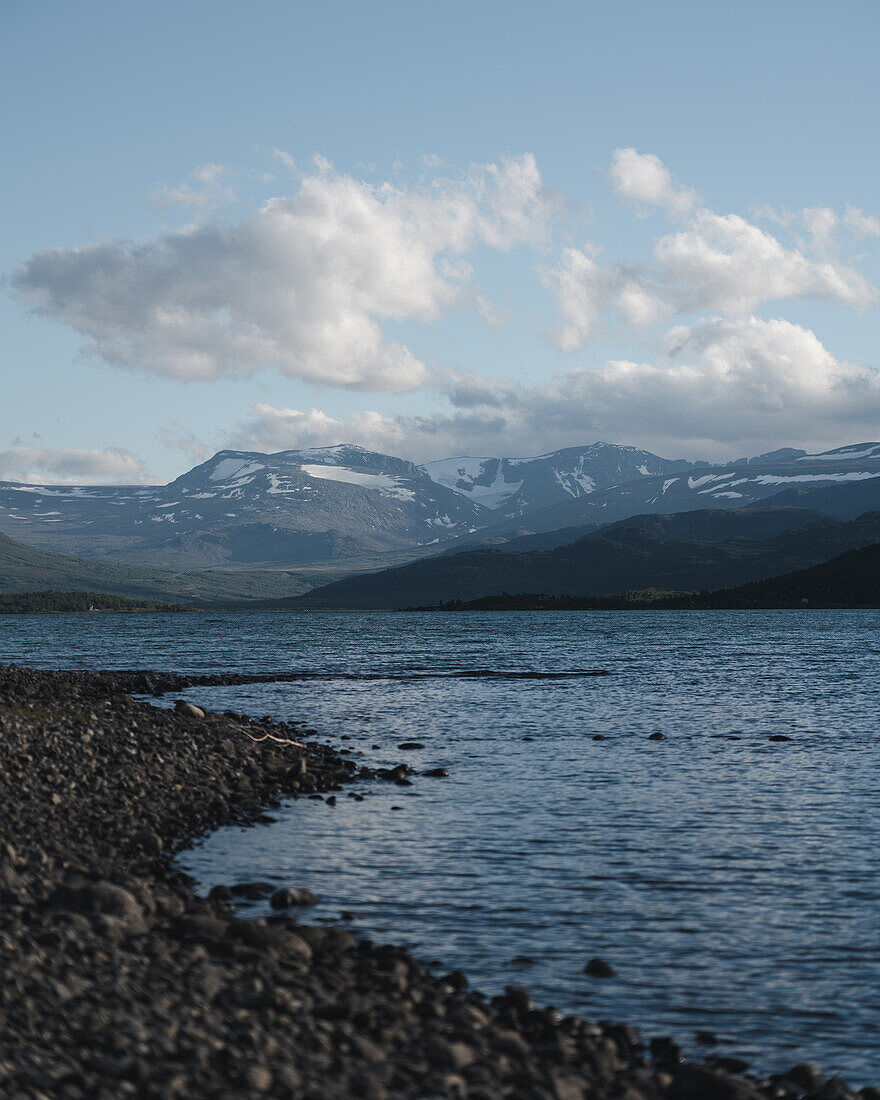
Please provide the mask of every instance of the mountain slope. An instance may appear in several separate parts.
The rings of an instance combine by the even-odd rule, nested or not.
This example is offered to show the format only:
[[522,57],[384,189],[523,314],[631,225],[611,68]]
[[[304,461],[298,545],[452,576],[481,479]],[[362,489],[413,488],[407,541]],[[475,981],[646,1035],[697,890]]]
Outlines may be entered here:
[[643,477],[530,513],[491,524],[461,540],[475,544],[500,544],[505,540],[528,535],[613,522],[646,513],[669,514],[707,508],[746,508],[760,502],[805,507],[838,514],[832,502],[844,488],[848,497],[839,509],[841,518],[851,519],[865,511],[880,508],[880,443],[854,445],[823,453],[767,462],[755,459],[742,464],[698,468],[684,475]]
[[816,606],[880,608],[880,542],[847,551],[830,560],[808,568],[763,581],[703,595],[693,601],[693,606],[722,607],[779,607]]
[[633,447],[597,442],[588,446],[568,448],[531,458],[486,458],[462,457],[431,462],[422,467],[434,481],[493,511],[498,518],[522,516],[538,509],[580,498],[607,487],[654,475],[665,477],[693,469],[695,464],[682,460],[669,460]]
[[131,567],[68,557],[26,546],[0,534],[0,593],[16,594],[49,590],[69,592],[86,591],[142,600],[189,603],[209,603],[228,600],[279,598],[292,596],[309,588],[308,580],[281,571],[269,572],[238,573],[219,571],[185,572]]
[[222,451],[164,487],[46,487],[0,484],[0,530],[21,541],[52,550],[130,562],[192,567],[232,563],[288,564],[323,561],[428,544],[459,530],[468,531],[487,522],[489,513],[479,505],[438,484],[412,463],[349,446],[267,454]]
[[503,592],[523,592],[590,596],[644,588],[695,591],[713,589],[761,579],[824,561],[846,549],[880,539],[880,513],[872,513],[847,523],[795,508],[726,511],[705,511],[669,516],[640,516],[600,529],[571,544],[553,550],[522,553],[492,549],[481,549],[422,561],[376,574],[358,576],[319,588],[287,603],[292,607],[397,608],[460,599],[466,601]]
[[581,528],[527,544],[528,548],[551,547],[601,525],[642,514],[742,508],[784,493],[779,503],[801,503],[846,518],[880,507],[880,444],[855,444],[816,456],[786,449],[740,463],[713,467],[663,459],[637,448],[598,443],[528,459],[451,460],[419,468],[408,461],[348,445],[275,453],[223,451],[164,486],[91,487],[0,484],[0,531],[23,543],[50,551],[123,563],[187,569],[231,566],[358,569],[386,554],[416,558],[456,546],[501,544],[515,538]]

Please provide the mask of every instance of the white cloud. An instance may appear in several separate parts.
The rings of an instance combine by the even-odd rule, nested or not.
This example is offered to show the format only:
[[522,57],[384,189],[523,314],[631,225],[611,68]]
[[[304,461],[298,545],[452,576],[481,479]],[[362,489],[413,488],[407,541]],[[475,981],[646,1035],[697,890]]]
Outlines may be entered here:
[[810,237],[810,243],[814,250],[824,254],[830,250],[833,234],[838,225],[839,221],[837,214],[830,207],[819,207],[817,208],[806,208],[800,213]]
[[290,153],[277,147],[273,147],[272,152],[275,157],[292,173],[297,173],[298,169],[294,158]]
[[640,154],[636,149],[629,147],[615,150],[612,159],[610,174],[616,193],[641,207],[656,206],[675,216],[683,216],[689,213],[697,203],[699,196],[692,189],[679,186],[674,181],[671,173],[655,154]]
[[880,220],[875,216],[866,214],[860,209],[847,205],[844,216],[845,223],[859,234],[870,236],[880,236]]
[[568,370],[548,384],[529,388],[472,375],[451,375],[446,383],[447,410],[428,417],[383,415],[377,412],[359,413],[344,423],[314,409],[305,413],[260,404],[230,443],[262,451],[349,442],[420,461],[460,454],[535,454],[597,440],[644,445],[666,456],[723,460],[768,450],[786,443],[816,450],[875,437],[880,415],[880,372],[836,360],[811,331],[783,320],[715,319],[678,327],[668,334],[665,353],[654,362],[610,361],[599,367]]
[[558,267],[540,269],[541,281],[557,296],[560,319],[553,343],[562,351],[571,352],[584,347],[593,334],[596,323],[603,313],[616,314],[626,327],[636,329],[643,328],[659,319],[669,308],[638,269],[628,269],[618,264],[602,268],[589,251],[571,247],[564,249]]
[[290,408],[272,406],[265,403],[257,403],[230,441],[230,446],[242,450],[255,450],[267,453],[283,450],[327,445],[341,441],[346,429],[346,424],[314,408],[307,412]]
[[184,183],[175,187],[163,186],[154,191],[151,197],[153,205],[163,214],[175,206],[184,209],[194,223],[212,214],[235,199],[234,189],[223,181],[235,173],[228,167],[213,163],[209,163],[195,168],[191,174],[196,184]]
[[701,209],[684,230],[659,239],[652,254],[657,267],[657,279],[680,314],[705,310],[719,311],[727,315],[747,315],[760,304],[771,300],[813,297],[860,307],[877,304],[877,291],[854,269],[830,260],[812,260],[796,249],[786,249],[777,238],[735,214],[721,215]]
[[148,481],[142,461],[127,451],[119,448],[91,449],[66,448],[54,450],[22,445],[0,453],[0,479],[26,483],[96,483],[119,484],[143,483]]
[[[777,237],[736,214],[721,215],[703,207],[693,212],[681,229],[656,239],[650,260],[634,265],[598,263],[599,249],[565,248],[555,267],[539,268],[539,277],[558,299],[559,323],[552,339],[559,349],[569,353],[583,348],[598,332],[600,318],[607,317],[625,329],[639,330],[671,315],[683,316],[708,312],[739,318],[747,317],[765,302],[792,299],[816,298],[860,308],[875,306],[880,298],[877,291],[856,269],[831,257],[833,236],[840,219],[829,207],[802,210],[798,216],[809,234],[808,252],[784,246]],[[618,190],[629,197],[675,207],[676,196],[693,194],[673,187],[668,171],[656,157],[639,155],[633,150],[617,150],[612,170]],[[851,210],[845,220],[870,232],[872,219]],[[762,211],[787,230],[795,220],[795,214]],[[682,214],[690,203],[682,200],[675,208]]]
[[[270,364],[289,376],[334,386],[401,392],[425,382],[428,369],[405,345],[384,335],[383,324],[411,319],[430,322],[466,299],[462,285],[470,272],[464,258],[481,244],[504,251],[519,243],[537,245],[545,239],[553,203],[544,190],[534,157],[527,155],[477,167],[461,180],[436,180],[422,189],[408,190],[388,184],[374,185],[338,173],[321,157],[294,196],[270,199],[253,217],[239,223],[208,222],[164,234],[146,242],[107,241],[74,249],[51,248],[37,254],[16,273],[12,284],[41,311],[85,335],[88,347],[109,363],[184,380],[206,380],[228,375],[248,375]],[[216,165],[200,170],[208,185],[223,173]]]

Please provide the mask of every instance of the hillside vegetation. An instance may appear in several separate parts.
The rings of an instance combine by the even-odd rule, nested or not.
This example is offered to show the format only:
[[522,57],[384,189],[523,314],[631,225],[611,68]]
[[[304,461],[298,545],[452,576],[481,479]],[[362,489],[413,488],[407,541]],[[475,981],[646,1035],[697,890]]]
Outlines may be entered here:
[[300,574],[277,571],[234,572],[230,571],[175,571],[112,564],[93,560],[84,560],[37,549],[0,535],[0,593],[13,594],[45,591],[66,592],[86,592],[160,603],[167,602],[206,605],[232,600],[254,600],[289,597],[308,590],[310,583]]
[[87,592],[44,591],[12,595],[0,595],[0,614],[118,612],[122,613],[143,612],[184,612],[193,610],[184,605],[131,600],[116,596]]
[[415,607],[407,610],[456,611],[579,610],[704,609],[844,608],[865,609],[880,608],[880,542],[842,553],[829,561],[767,580],[709,592],[672,594],[652,589],[625,592],[603,597],[554,596],[543,594],[499,594],[465,602],[457,600],[426,607]]

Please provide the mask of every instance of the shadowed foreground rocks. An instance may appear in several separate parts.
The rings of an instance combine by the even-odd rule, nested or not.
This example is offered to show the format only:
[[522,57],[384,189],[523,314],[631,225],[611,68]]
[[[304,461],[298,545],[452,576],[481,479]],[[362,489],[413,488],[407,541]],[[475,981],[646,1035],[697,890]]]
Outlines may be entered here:
[[[223,901],[200,899],[172,865],[171,855],[206,830],[224,823],[255,821],[283,795],[336,790],[364,773],[325,746],[302,741],[294,726],[201,712],[197,707],[163,710],[133,699],[129,692],[181,690],[194,681],[145,673],[65,673],[0,668],[0,1096],[5,1098],[230,1097],[344,1098],[414,1097],[646,1100],[756,1100],[760,1097],[880,1100],[880,1090],[855,1091],[810,1066],[793,1067],[786,1076],[756,1081],[737,1074],[736,1064],[685,1064],[671,1039],[654,1040],[646,1049],[632,1027],[592,1023],[535,1006],[523,988],[489,1000],[468,990],[463,974],[433,975],[401,949],[355,940],[345,929],[304,925],[281,913],[266,920],[239,919]],[[399,782],[409,769],[401,764],[381,776]]]

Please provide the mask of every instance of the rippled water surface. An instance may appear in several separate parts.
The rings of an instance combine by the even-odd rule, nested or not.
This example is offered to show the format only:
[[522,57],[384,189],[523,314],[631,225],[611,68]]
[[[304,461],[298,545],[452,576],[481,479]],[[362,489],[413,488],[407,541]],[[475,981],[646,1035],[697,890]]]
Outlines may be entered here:
[[[418,778],[410,789],[372,781],[358,787],[363,803],[339,794],[337,806],[303,799],[285,805],[272,826],[220,830],[181,861],[206,886],[256,878],[309,887],[323,899],[312,920],[352,914],[354,928],[375,939],[409,943],[422,958],[465,969],[475,985],[492,992],[510,983],[523,984],[566,1011],[636,1023],[649,1034],[673,1034],[692,1050],[695,1030],[716,1031],[722,1050],[776,1071],[806,1057],[861,1083],[880,1081],[880,613],[762,612],[53,616],[0,618],[0,658],[55,667],[144,667],[180,671],[308,671],[300,682],[191,690],[186,697],[211,707],[302,720],[359,762],[449,768],[448,779]],[[594,955],[611,961],[619,976],[603,981],[583,975],[584,962]],[[558,674],[600,669],[609,675],[530,678],[497,674],[533,671]],[[397,744],[421,740],[423,750],[402,753]]]

